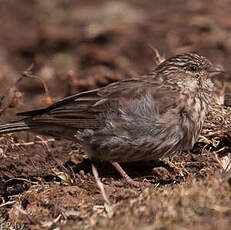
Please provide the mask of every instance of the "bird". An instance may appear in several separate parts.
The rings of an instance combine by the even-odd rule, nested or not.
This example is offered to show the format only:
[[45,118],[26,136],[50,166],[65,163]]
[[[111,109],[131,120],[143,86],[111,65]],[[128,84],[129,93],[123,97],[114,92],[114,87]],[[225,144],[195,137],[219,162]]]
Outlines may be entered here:
[[214,64],[205,57],[195,53],[182,53],[169,58],[162,62],[148,74],[133,78],[121,80],[110,84],[104,87],[80,93],[65,98],[56,102],[45,108],[23,112],[16,114],[24,118],[5,124],[0,125],[0,134],[22,131],[30,131],[38,134],[64,138],[75,142],[81,145],[90,159],[110,162],[127,181],[129,184],[136,184],[134,180],[127,175],[120,165],[120,163],[155,160],[160,159],[166,156],[172,156],[180,152],[192,149],[198,138],[207,114],[213,103],[214,86],[210,76],[224,72],[222,68]]

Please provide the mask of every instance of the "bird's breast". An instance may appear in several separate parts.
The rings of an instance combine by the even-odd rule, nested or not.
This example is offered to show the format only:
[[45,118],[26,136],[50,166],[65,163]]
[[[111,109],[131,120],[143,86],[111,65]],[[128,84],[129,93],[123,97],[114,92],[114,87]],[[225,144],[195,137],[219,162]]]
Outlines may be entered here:
[[191,149],[197,140],[200,134],[200,132],[208,111],[208,106],[205,100],[204,101],[202,97],[198,97],[192,96],[185,99],[184,107],[180,109],[179,113],[181,122],[180,121],[182,132],[183,130],[183,137],[181,141],[181,147],[183,150],[187,150]]

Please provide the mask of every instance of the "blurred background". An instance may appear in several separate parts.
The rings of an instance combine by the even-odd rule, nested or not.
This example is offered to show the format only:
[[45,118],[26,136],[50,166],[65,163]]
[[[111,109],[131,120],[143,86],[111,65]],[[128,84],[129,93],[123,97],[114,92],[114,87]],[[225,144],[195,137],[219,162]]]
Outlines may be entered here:
[[[45,81],[48,88],[48,94],[54,100],[85,90],[99,87],[114,81],[149,72],[155,67],[154,53],[150,46],[157,49],[162,56],[166,57],[188,51],[195,51],[206,56],[214,62],[223,66],[227,72],[224,78],[227,85],[230,78],[231,34],[230,1],[226,0],[176,0],[172,1],[164,0],[151,1],[147,0],[125,0],[121,1],[115,0],[87,0],[83,1],[69,0],[51,0],[47,1],[35,0],[2,0],[0,6],[0,83],[1,106],[9,103],[8,95],[21,73],[34,63],[33,73]],[[27,78],[22,81],[16,86],[20,93],[20,105],[16,110],[18,111],[33,107],[44,106],[44,90],[40,81]]]
[[[151,72],[156,64],[155,56],[152,47],[158,50],[161,56],[166,57],[189,51],[195,51],[225,68],[226,72],[217,83],[218,95],[223,93],[222,79],[226,87],[230,89],[231,71],[231,22],[230,17],[231,7],[230,0],[66,0],[0,0],[0,123],[15,119],[14,114],[24,110],[47,106],[51,102],[72,94],[102,86],[114,81]],[[193,151],[179,155],[172,163],[168,160],[148,165],[128,165],[123,169],[133,178],[153,183],[152,187],[147,184],[137,189],[125,184],[110,164],[100,162],[97,168],[115,213],[111,218],[107,218],[106,211],[110,205],[106,206],[91,171],[91,163],[80,147],[74,143],[44,138],[25,132],[0,137],[0,224],[15,223],[27,223],[25,229],[60,229],[61,225],[76,224],[76,227],[66,227],[61,229],[139,229],[173,229],[222,230],[231,229],[230,206],[230,189],[231,181],[227,173],[221,173],[221,164],[228,164],[230,158],[225,157],[230,151],[230,132],[225,129],[229,123],[221,130],[224,117],[215,116],[217,120],[219,132],[212,132],[206,128],[207,137],[195,146]],[[33,63],[32,74],[21,75]],[[224,160],[218,162],[217,154],[224,155]],[[44,86],[48,87],[45,94]]]

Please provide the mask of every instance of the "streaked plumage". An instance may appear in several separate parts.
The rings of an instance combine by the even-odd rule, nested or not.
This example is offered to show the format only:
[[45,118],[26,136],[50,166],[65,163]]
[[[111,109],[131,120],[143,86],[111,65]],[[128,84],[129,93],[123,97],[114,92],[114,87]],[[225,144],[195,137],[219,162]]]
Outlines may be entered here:
[[211,103],[213,88],[213,84],[208,77],[211,72],[218,72],[222,70],[212,65],[210,61],[206,58],[194,53],[186,53],[168,59],[159,65],[151,74],[137,78],[120,81],[99,89],[85,92],[63,99],[46,108],[42,109],[18,114],[18,115],[27,117],[19,121],[0,126],[0,133],[4,133],[25,130],[46,135],[57,136],[73,140],[83,145],[89,157],[114,162],[127,162],[156,159],[168,155],[172,155],[178,151],[191,149],[199,136],[202,126]]

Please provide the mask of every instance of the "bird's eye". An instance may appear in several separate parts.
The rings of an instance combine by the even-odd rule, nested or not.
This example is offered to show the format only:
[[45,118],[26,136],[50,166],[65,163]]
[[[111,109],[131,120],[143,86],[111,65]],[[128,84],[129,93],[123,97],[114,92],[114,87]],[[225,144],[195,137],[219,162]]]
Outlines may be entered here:
[[198,70],[198,67],[195,65],[190,65],[190,69],[193,73],[194,72]]

